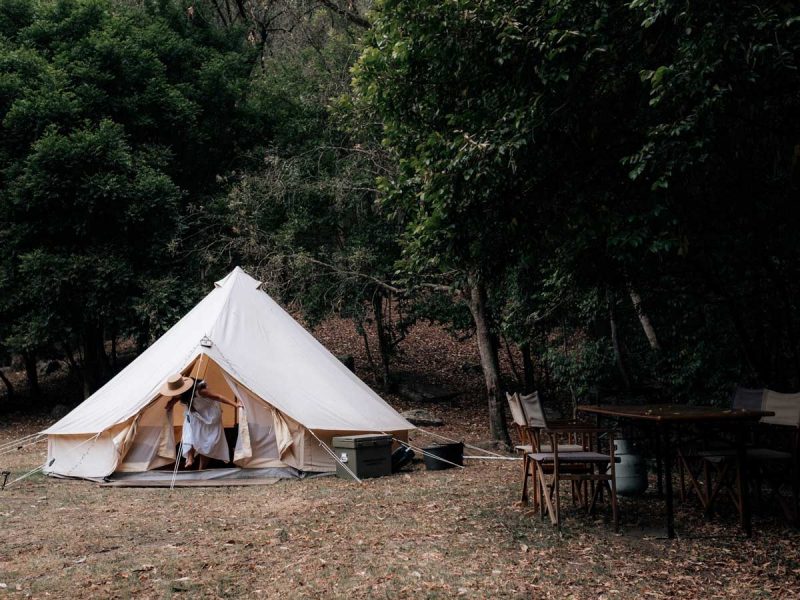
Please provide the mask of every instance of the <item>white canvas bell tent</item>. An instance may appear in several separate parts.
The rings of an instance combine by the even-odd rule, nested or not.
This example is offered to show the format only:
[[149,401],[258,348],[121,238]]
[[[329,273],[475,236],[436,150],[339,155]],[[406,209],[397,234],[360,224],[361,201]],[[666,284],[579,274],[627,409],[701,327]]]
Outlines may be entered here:
[[223,404],[223,425],[239,427],[234,453],[234,465],[246,469],[290,466],[302,471],[331,471],[336,467],[329,448],[333,435],[387,432],[405,440],[413,426],[359,379],[261,289],[261,283],[237,267],[182,319],[108,383],[54,425],[42,432],[48,436],[48,456],[45,473],[68,477],[103,478],[115,472],[143,472],[174,463],[183,415],[180,403],[167,412],[167,398],[158,393],[168,376],[178,372],[204,378],[210,389],[229,398],[235,394],[245,406],[237,410]]

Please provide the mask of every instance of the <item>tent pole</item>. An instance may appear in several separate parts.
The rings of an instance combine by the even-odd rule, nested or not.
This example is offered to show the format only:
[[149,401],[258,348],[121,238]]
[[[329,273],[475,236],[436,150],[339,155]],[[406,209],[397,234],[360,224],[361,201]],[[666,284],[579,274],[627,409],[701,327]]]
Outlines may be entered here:
[[[178,454],[176,458],[170,485],[170,492],[174,489],[176,479],[183,448],[183,428],[182,426],[181,439],[179,446]],[[198,377],[193,378],[194,383],[192,388],[192,392],[188,406],[186,409],[186,416],[190,413],[195,395]],[[198,365],[202,364],[203,357],[206,357],[206,368],[207,370],[208,356],[204,353],[202,353],[199,362],[198,360]],[[197,372],[199,375],[200,370],[198,366]]]

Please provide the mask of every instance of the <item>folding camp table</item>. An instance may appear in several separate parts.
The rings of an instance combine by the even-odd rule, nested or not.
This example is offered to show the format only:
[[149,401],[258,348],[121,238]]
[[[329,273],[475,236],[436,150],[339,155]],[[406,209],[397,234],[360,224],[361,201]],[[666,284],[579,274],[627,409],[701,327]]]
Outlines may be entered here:
[[701,424],[731,425],[735,433],[736,465],[740,475],[738,479],[739,493],[741,499],[740,522],[748,538],[752,534],[751,517],[747,489],[745,450],[745,432],[748,425],[756,422],[762,417],[775,415],[771,412],[758,410],[727,409],[699,406],[673,405],[588,405],[576,407],[578,411],[600,417],[637,421],[654,424],[659,457],[663,464],[664,472],[667,535],[669,539],[675,538],[672,475],[672,447],[671,434],[674,429]]

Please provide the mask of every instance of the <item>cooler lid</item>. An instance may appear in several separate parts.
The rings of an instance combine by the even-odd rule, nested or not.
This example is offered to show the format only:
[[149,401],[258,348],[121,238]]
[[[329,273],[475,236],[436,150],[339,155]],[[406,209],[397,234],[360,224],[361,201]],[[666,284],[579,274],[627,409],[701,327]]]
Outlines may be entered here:
[[362,434],[360,435],[338,436],[332,438],[332,446],[335,448],[357,448],[361,447],[391,445],[392,440],[392,435],[374,434]]

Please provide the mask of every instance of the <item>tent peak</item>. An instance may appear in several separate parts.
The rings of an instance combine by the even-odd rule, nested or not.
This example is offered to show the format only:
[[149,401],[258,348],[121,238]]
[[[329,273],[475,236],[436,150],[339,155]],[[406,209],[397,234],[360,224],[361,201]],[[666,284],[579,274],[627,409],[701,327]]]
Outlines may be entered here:
[[257,280],[248,274],[248,273],[238,266],[236,266],[231,272],[222,279],[215,282],[215,288],[222,288],[231,285],[231,286],[240,281],[247,285],[252,285],[253,288],[257,289],[261,287],[263,282]]

